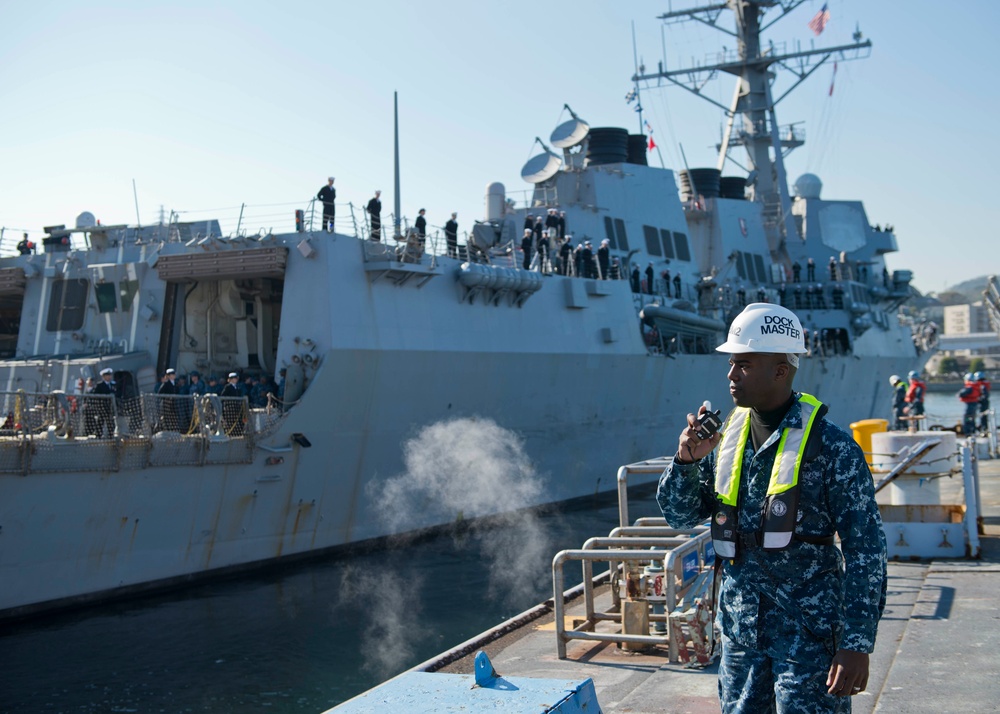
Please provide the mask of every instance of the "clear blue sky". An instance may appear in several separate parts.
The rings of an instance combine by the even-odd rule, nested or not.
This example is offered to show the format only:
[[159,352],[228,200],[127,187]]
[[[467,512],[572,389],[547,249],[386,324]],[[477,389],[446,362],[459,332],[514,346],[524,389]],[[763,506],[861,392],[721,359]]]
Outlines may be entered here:
[[[392,206],[392,92],[400,92],[402,159],[402,213],[411,219],[426,206],[430,224],[441,225],[455,209],[463,231],[482,215],[485,185],[499,179],[511,195],[528,187],[518,177],[536,135],[547,141],[565,102],[593,126],[624,126],[637,131],[636,116],[624,101],[633,67],[631,24],[634,20],[640,53],[649,69],[664,55],[671,67],[699,59],[734,41],[710,28],[691,24],[662,33],[656,15],[668,9],[670,0],[615,3],[596,0],[276,3],[268,2],[42,2],[4,4],[0,29],[0,226],[39,233],[43,225],[72,224],[79,211],[90,210],[104,223],[136,222],[131,180],[135,179],[141,221],[154,222],[161,206],[190,218],[218,217],[231,228],[243,202],[250,226],[290,230],[293,204],[305,204],[330,174],[337,176],[338,200],[362,205],[380,187],[387,212]],[[829,0],[832,18],[819,43],[847,43],[856,26],[875,44],[868,60],[839,64],[833,98],[827,96],[832,68],[823,66],[778,109],[781,124],[804,120],[809,142],[787,160],[791,178],[811,170],[824,180],[824,198],[864,199],[871,222],[895,225],[901,251],[890,257],[890,268],[912,268],[918,288],[929,292],[1000,268],[993,236],[1000,220],[993,169],[1000,164],[994,130],[998,101],[990,71],[1000,3],[984,0],[944,4],[930,0]],[[642,97],[668,168],[681,168],[677,144],[682,142],[691,166],[714,165],[721,113],[676,87]],[[808,45],[814,37],[805,25],[822,3],[810,0],[773,28],[768,38]],[[710,86],[708,94],[728,104],[733,84],[727,78]]]

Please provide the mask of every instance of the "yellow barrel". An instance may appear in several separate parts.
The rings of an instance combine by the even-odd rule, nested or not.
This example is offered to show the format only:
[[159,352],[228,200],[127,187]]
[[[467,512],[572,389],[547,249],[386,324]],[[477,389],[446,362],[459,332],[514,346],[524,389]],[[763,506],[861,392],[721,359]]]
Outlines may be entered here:
[[861,447],[865,454],[866,461],[871,468],[872,465],[872,434],[884,432],[888,430],[888,420],[884,419],[865,419],[850,424],[853,434],[854,439]]

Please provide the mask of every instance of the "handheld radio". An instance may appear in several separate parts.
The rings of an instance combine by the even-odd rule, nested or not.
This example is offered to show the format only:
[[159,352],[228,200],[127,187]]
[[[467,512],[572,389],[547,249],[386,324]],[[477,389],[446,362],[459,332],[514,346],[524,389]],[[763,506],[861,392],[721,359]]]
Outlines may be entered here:
[[721,410],[711,411],[711,402],[705,401],[703,405],[707,411],[697,417],[696,424],[696,434],[699,439],[704,440],[708,439],[722,427]]

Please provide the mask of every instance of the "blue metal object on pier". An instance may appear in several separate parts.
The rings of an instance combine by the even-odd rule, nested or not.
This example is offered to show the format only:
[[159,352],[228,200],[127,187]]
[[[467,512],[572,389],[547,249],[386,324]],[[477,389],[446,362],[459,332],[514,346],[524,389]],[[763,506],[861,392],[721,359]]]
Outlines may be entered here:
[[601,714],[593,680],[588,678],[581,681],[527,678],[508,679],[498,675],[484,652],[476,654],[474,675],[408,672],[330,710],[326,714],[373,714],[385,712],[415,714],[446,714],[454,712],[501,711],[510,713]]

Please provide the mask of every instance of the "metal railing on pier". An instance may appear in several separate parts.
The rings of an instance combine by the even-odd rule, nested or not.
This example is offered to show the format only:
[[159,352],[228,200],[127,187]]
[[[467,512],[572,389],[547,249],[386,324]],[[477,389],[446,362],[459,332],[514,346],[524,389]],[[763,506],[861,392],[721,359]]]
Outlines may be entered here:
[[[553,559],[553,598],[558,658],[567,657],[567,642],[572,639],[626,644],[636,647],[667,645],[671,663],[689,659],[687,652],[680,650],[689,638],[682,634],[684,627],[695,627],[690,613],[695,607],[678,608],[684,597],[705,599],[703,590],[710,584],[709,573],[715,557],[709,527],[703,526],[686,530],[669,528],[663,518],[642,518],[629,525],[628,476],[659,474],[670,464],[670,458],[660,458],[623,466],[618,471],[619,525],[606,536],[588,539],[581,549],[560,551]],[[580,561],[583,569],[584,615],[570,627],[566,626],[563,567],[569,561]],[[611,575],[612,600],[609,609],[600,612],[595,605],[594,562],[608,562]],[[704,633],[689,633],[695,643],[704,639]],[[615,627],[597,629],[609,622]],[[656,634],[650,634],[649,622]],[[709,640],[712,625],[708,622]]]

